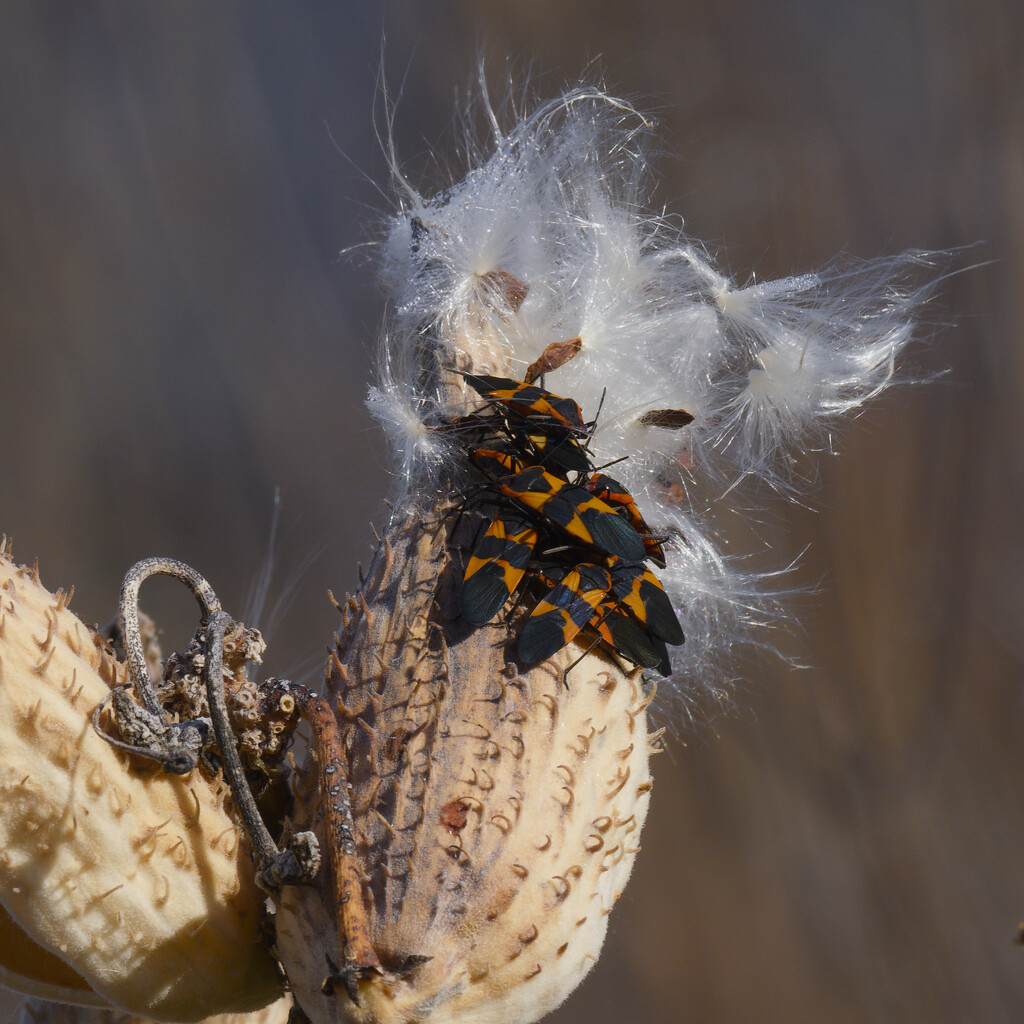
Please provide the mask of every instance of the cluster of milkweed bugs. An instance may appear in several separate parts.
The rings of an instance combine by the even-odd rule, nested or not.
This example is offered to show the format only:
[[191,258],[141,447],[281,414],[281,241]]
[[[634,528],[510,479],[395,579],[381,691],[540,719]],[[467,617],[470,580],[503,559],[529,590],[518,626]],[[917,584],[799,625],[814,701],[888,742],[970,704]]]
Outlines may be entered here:
[[463,579],[462,609],[465,619],[476,626],[491,621],[522,587],[540,597],[519,633],[516,656],[528,665],[550,658],[581,633],[592,645],[603,644],[633,664],[670,674],[667,645],[681,645],[685,638],[672,604],[647,562],[665,567],[662,539],[652,534],[625,486],[594,468],[587,446],[591,429],[575,400],[556,395],[535,384],[498,377],[466,374],[464,379],[487,402],[483,410],[458,422],[478,428],[479,444],[471,449],[470,459],[487,481],[477,493],[497,509],[484,535],[475,542]]

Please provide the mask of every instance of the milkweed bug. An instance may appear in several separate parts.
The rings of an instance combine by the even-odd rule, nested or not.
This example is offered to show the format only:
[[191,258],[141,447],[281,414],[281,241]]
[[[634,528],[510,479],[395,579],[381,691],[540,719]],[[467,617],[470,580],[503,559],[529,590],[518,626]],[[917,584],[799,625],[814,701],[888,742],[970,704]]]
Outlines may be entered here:
[[[653,535],[626,487],[593,468],[588,450],[577,439],[586,429],[578,404],[537,387],[504,378],[466,375],[467,382],[492,404],[488,412],[474,415],[490,445],[472,450],[471,459],[492,482],[489,489],[499,510],[473,554],[464,576],[463,614],[470,623],[481,624],[493,618],[528,576],[545,580],[551,590],[536,606],[519,633],[518,655],[527,664],[545,660],[571,642],[582,631],[634,665],[668,674],[671,670],[666,644],[682,645],[685,636],[672,604],[646,560],[665,567],[662,539]],[[603,554],[599,565],[583,560],[587,547]],[[554,555],[555,581],[546,576]],[[577,483],[570,483],[568,473],[578,473]],[[542,548],[545,561],[537,561]]]
[[612,560],[610,566],[612,585],[611,589],[620,607],[631,614],[653,636],[669,644],[680,645],[684,642],[684,634],[671,603],[659,580],[643,563]]
[[583,476],[592,469],[588,454],[577,439],[581,435],[587,435],[590,426],[584,423],[579,405],[573,400],[556,395],[530,382],[521,382],[506,378],[468,374],[463,374],[465,380],[491,404],[491,415],[472,414],[453,422],[457,423],[476,422],[506,436],[524,456],[538,460],[553,471],[561,474],[576,473]]
[[664,553],[659,539],[654,536],[639,511],[632,496],[623,485],[603,473],[595,473],[587,483],[587,489],[600,499],[623,510],[634,530],[641,536],[646,552],[646,557],[663,569],[666,564]]
[[479,625],[490,621],[501,609],[520,583],[526,571],[539,537],[539,531],[514,510],[503,509],[493,520],[484,536],[473,552],[465,572],[462,594],[462,608],[464,617],[472,624]]
[[532,664],[547,659],[563,648],[593,618],[595,610],[612,586],[609,572],[600,566],[585,563],[577,566],[540,601],[521,630],[518,643],[518,656],[523,663]]
[[573,399],[560,397],[536,385],[499,377],[481,375],[465,374],[464,379],[486,400],[500,404],[522,417],[541,420],[548,419],[575,433],[585,435],[588,431],[579,406]]
[[646,556],[646,550],[641,537],[625,519],[611,506],[587,491],[549,473],[540,466],[526,466],[512,455],[492,449],[478,449],[471,455],[476,464],[495,479],[501,494],[559,527],[576,540],[627,561],[642,561]]
[[647,555],[642,539],[627,521],[608,504],[587,491],[549,473],[539,466],[531,466],[511,477],[498,480],[500,493],[555,524],[576,540],[627,561],[642,561]]
[[530,422],[521,426],[510,424],[509,431],[516,439],[526,441],[540,460],[549,469],[564,474],[570,472],[585,475],[591,468],[589,456],[570,431],[559,426],[546,426],[542,428]]
[[472,452],[472,459],[477,465],[491,476],[499,480],[508,477],[514,477],[524,471],[524,464],[517,459],[511,454],[494,449],[479,448]]
[[[574,432],[558,423],[545,419],[519,416],[503,409],[488,415],[475,413],[450,422],[447,426],[476,427],[483,431],[482,442],[492,444],[507,438],[508,445],[529,462],[540,462],[554,472],[562,474],[573,473],[585,476],[592,468],[588,453],[580,444]],[[499,471],[491,469],[495,476]]]
[[613,596],[607,596],[598,606],[585,631],[594,634],[594,639],[577,661],[566,669],[565,676],[598,643],[602,643],[617,655],[644,669],[656,669],[664,676],[671,676],[671,664],[664,642],[648,633],[634,620],[619,608]]
[[599,607],[589,626],[607,646],[632,663],[646,669],[657,669],[665,676],[671,675],[671,667],[667,650],[664,642],[652,636],[627,614],[621,610],[613,599],[606,599]]

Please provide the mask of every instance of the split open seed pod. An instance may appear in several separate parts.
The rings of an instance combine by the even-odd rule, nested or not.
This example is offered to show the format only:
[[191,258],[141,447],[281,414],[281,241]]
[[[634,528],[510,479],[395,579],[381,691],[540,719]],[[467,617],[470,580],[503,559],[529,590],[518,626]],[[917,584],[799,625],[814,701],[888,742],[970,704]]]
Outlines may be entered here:
[[[0,549],[0,900],[8,918],[0,920],[0,981],[31,994],[95,1005],[108,1005],[156,1020],[190,1023],[217,1013],[254,1011],[279,998],[276,970],[261,935],[262,899],[222,784],[209,782],[197,771],[179,778],[136,765],[94,733],[91,712],[125,676],[124,668],[97,634],[68,611],[66,594],[52,595],[39,581],[38,572],[15,566],[6,543]],[[22,934],[43,949],[27,955]]]
[[[562,1002],[596,962],[614,905],[633,867],[651,790],[645,709],[649,701],[639,670],[627,671],[606,654],[572,645],[532,669],[515,663],[513,639],[527,609],[506,620],[476,629],[459,613],[464,563],[456,551],[474,532],[457,526],[456,506],[467,477],[456,465],[452,480],[427,497],[414,494],[382,538],[362,587],[342,608],[343,621],[326,680],[344,733],[368,934],[382,968],[358,982],[358,1005],[329,976],[347,957],[332,916],[331,894],[324,886],[285,888],[277,910],[277,947],[298,1003],[316,1024],[388,1024],[433,1020],[447,1024],[535,1021]],[[490,327],[494,309],[485,299],[465,320],[451,350],[458,369],[478,373],[507,373],[500,344]],[[295,828],[317,828],[321,802],[312,771],[297,811]],[[458,375],[440,370],[439,377],[455,406],[480,404]],[[423,347],[426,370],[438,354]],[[567,680],[564,669],[580,658]]]

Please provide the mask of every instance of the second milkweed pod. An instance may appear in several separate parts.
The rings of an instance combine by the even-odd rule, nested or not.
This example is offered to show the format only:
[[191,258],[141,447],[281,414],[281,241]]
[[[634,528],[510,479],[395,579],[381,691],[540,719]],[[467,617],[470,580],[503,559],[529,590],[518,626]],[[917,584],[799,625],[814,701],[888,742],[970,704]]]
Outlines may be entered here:
[[100,1007],[109,1006],[108,1002],[95,993],[83,977],[54,953],[34,941],[10,916],[0,904],[0,985],[13,991],[47,1000]]
[[194,1021],[218,1012],[254,1010],[278,998],[280,984],[262,937],[263,894],[255,887],[251,868],[219,788],[195,772],[180,778],[138,770],[94,732],[90,720],[93,709],[126,677],[124,669],[97,636],[41,585],[36,574],[17,567],[6,552],[0,550],[0,900],[15,923],[39,944],[69,965],[100,1000],[157,1020]]

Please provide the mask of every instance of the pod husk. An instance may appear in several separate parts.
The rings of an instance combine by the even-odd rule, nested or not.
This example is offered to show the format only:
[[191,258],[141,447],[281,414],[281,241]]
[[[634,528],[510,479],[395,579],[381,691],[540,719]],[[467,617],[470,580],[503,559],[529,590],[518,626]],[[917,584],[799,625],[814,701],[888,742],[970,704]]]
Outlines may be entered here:
[[0,901],[14,923],[49,953],[33,972],[11,943],[0,944],[0,961],[11,984],[42,995],[53,982],[54,957],[71,966],[85,986],[65,974],[60,982],[87,999],[90,992],[112,1005],[155,1020],[190,1022],[226,1011],[249,1012],[279,997],[279,983],[260,931],[263,901],[226,800],[226,786],[205,780],[198,771],[178,778],[137,766],[95,734],[89,718],[112,685],[125,682],[125,670],[99,636],[69,612],[65,594],[50,595],[34,570],[16,567],[5,544],[0,546]]
[[[459,622],[457,603],[462,571],[451,553],[448,516],[416,511],[390,530],[378,548],[363,589],[343,606],[343,624],[328,682],[337,702],[349,756],[353,803],[371,939],[387,973],[360,981],[358,1007],[341,992],[322,991],[328,963],[343,962],[325,891],[304,886],[283,890],[277,917],[277,945],[298,1002],[315,1023],[376,1024],[436,1020],[451,1024],[526,1024],[561,1003],[595,963],[607,929],[608,916],[633,867],[651,789],[645,695],[639,671],[627,672],[599,651],[587,653],[563,683],[564,668],[583,653],[574,645],[533,669],[515,665],[509,643],[516,630],[503,623],[471,630]],[[301,788],[297,827],[316,824],[319,795]]]

